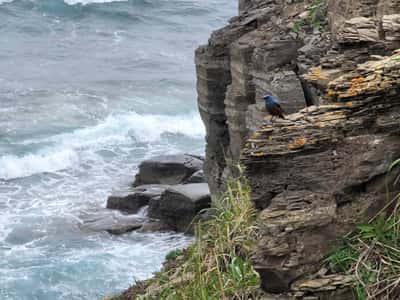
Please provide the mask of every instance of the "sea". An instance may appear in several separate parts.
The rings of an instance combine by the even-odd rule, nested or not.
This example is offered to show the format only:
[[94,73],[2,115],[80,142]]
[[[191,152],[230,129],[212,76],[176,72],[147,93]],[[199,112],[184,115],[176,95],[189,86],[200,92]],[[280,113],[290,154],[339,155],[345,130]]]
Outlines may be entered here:
[[206,41],[211,31],[222,26],[237,12],[237,0],[0,0],[0,300],[72,300],[99,299],[122,291],[138,280],[143,280],[159,269],[166,254],[173,249],[184,247],[192,238],[180,234],[168,233],[130,233],[117,236],[102,232],[83,231],[79,228],[85,215],[104,209],[108,195],[131,184],[140,162],[156,155],[182,153],[203,154],[205,130],[197,110],[195,82],[194,49]]

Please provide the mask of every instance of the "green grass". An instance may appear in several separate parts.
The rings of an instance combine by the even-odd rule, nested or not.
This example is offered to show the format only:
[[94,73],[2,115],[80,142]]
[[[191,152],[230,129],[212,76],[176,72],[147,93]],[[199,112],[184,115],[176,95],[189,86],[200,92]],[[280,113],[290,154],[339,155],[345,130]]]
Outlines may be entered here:
[[173,260],[179,257],[179,256],[183,255],[183,250],[179,249],[175,249],[177,250],[173,250],[168,253],[165,258],[167,259],[165,260]]
[[325,29],[321,23],[319,19],[319,15],[323,14],[326,15],[326,0],[315,0],[307,7],[306,11],[308,12],[308,17],[304,19],[299,19],[294,22],[293,29],[292,27],[293,32],[298,33],[302,30],[309,28],[320,30],[320,31]]
[[172,252],[167,256],[172,259],[180,257],[181,261],[175,266],[158,273],[149,286],[145,295],[136,296],[137,300],[163,299],[168,300],[213,300],[236,299],[256,299],[259,285],[259,277],[251,265],[249,258],[251,249],[255,241],[256,235],[255,219],[256,213],[250,198],[250,188],[242,176],[227,181],[227,190],[225,194],[214,206],[211,210],[212,217],[206,221],[196,225],[196,240],[194,244],[182,252]]
[[[389,300],[400,299],[400,195],[398,195],[376,216],[367,223],[357,226],[356,231],[351,234],[344,239],[341,247],[337,249],[329,256],[327,260],[336,271],[342,272],[351,275],[355,278],[354,292],[355,298],[359,300],[370,299]],[[400,164],[400,160],[398,160],[390,166],[390,170],[396,167]]]

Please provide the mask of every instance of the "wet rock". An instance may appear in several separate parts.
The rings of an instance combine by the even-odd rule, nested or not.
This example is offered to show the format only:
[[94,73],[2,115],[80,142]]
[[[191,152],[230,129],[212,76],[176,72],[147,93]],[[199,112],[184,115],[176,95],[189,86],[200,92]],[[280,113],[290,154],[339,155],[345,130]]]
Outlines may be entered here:
[[193,183],[204,183],[206,182],[203,170],[199,170],[189,177],[189,179],[185,182],[186,184]]
[[175,230],[184,232],[190,230],[191,224],[200,211],[211,206],[211,199],[209,189],[207,183],[196,183],[194,184],[178,185],[167,188],[162,195],[156,206],[149,205],[149,216],[154,216],[160,219],[160,220],[171,228]]
[[149,184],[179,184],[183,183],[194,173],[202,169],[203,165],[203,161],[198,157],[185,154],[181,154],[177,155],[173,155],[159,156],[142,162],[139,167],[139,171],[135,178],[134,186],[137,186]]
[[99,210],[83,213],[80,217],[82,222],[79,226],[82,231],[95,232],[100,232],[104,231],[108,232],[112,234],[121,234],[136,230],[142,227],[142,225],[146,222],[146,218],[140,217],[136,215],[124,215],[116,211],[104,209],[105,210]]
[[124,191],[121,191],[113,195],[108,197],[107,204],[107,209],[115,209],[126,212],[131,213],[136,213],[143,207],[149,204],[150,201],[154,198],[159,198],[168,186],[169,185],[143,185],[135,188],[130,188]]
[[139,232],[145,233],[152,232],[161,232],[170,231],[171,229],[169,226],[161,221],[157,220],[154,220],[150,219],[149,221],[148,219],[138,231]]

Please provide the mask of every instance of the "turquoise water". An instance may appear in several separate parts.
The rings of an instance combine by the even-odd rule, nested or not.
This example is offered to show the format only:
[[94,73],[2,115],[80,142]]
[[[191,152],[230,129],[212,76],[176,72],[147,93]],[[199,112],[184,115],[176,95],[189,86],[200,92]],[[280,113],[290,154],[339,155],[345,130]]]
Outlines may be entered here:
[[210,31],[223,25],[236,11],[236,0],[132,0],[128,1],[52,0],[0,0],[0,299],[24,300],[97,299],[128,287],[134,280],[146,278],[159,268],[164,256],[169,250],[186,245],[189,238],[175,234],[144,234],[132,233],[120,236],[112,236],[106,233],[86,233],[79,229],[83,214],[104,207],[107,196],[115,189],[126,186],[131,182],[140,161],[158,154],[185,152],[202,154],[204,150],[204,128],[197,112],[193,52],[197,45],[206,41]]

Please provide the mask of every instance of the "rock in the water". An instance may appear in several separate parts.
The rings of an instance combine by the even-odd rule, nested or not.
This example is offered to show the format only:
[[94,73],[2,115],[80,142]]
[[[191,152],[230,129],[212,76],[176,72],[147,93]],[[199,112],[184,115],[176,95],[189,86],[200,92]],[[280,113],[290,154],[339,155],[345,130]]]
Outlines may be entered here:
[[165,190],[158,202],[149,204],[149,216],[158,218],[172,229],[179,231],[185,231],[190,230],[190,226],[193,220],[201,210],[210,207],[211,199],[209,189],[207,183],[195,183],[197,184],[176,185]]
[[131,213],[136,213],[144,206],[148,205],[151,199],[155,198],[159,198],[168,186],[166,185],[144,185],[129,189],[110,196],[107,201],[107,208],[111,209],[115,209]]
[[147,221],[143,224],[143,226],[137,231],[142,233],[155,232],[163,232],[170,231],[171,229],[169,226],[161,221],[151,219]]
[[99,232],[104,231],[108,232],[112,234],[121,234],[136,230],[142,227],[146,220],[147,219],[139,217],[135,215],[124,215],[118,212],[110,210],[99,210],[91,212],[85,213],[80,218],[84,221],[79,225],[80,229],[84,231],[88,231]]
[[203,165],[203,160],[198,157],[185,154],[178,155],[173,155],[159,156],[145,161],[140,164],[138,173],[135,178],[134,186],[138,186],[148,184],[179,184],[183,183],[194,173],[202,169]]
[[196,172],[191,176],[189,178],[185,183],[189,184],[190,183],[204,183],[206,182],[203,170],[200,170]]

